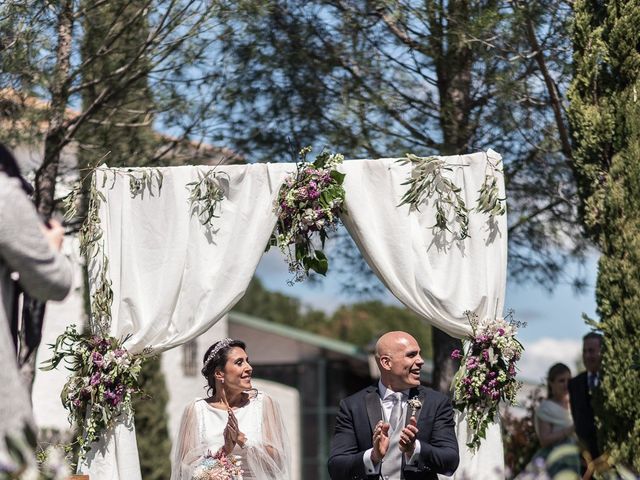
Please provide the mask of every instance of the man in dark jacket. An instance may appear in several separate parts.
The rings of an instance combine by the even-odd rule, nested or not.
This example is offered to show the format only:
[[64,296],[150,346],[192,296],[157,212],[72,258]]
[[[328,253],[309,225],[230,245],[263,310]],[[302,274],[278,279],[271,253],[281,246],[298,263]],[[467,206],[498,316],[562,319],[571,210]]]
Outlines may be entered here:
[[412,336],[404,332],[388,332],[377,341],[375,355],[380,374],[380,380],[377,384],[364,389],[341,401],[328,463],[329,472],[332,480],[373,479],[382,478],[390,480],[435,480],[439,474],[451,475],[458,466],[459,457],[452,406],[447,396],[420,385],[420,370],[424,363],[420,355],[420,347]]
[[576,433],[581,442],[590,452],[592,459],[599,457],[600,453],[597,443],[596,429],[593,408],[591,403],[592,395],[600,386],[600,374],[601,358],[602,336],[592,331],[583,337],[583,360],[586,370],[570,380],[569,387],[571,410],[575,426]]

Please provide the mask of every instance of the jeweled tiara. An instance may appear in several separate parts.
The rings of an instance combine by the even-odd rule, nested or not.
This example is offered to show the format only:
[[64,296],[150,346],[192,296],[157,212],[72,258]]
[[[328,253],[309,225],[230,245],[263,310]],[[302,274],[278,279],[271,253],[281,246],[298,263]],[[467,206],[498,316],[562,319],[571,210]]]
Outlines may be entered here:
[[225,338],[220,340],[209,354],[204,362],[202,371],[206,370],[208,365],[216,356],[222,349],[228,347],[234,340],[230,338]]

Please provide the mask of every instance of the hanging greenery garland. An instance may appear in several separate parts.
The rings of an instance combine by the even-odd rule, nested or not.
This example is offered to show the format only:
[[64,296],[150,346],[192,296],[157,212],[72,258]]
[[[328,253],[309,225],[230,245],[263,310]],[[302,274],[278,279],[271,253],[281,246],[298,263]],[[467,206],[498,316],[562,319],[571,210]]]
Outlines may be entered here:
[[[408,152],[405,158],[398,161],[402,165],[412,163],[412,173],[410,178],[401,184],[409,186],[398,206],[407,204],[418,211],[425,200],[432,200],[436,213],[436,222],[433,228],[438,230],[453,233],[459,240],[463,240],[469,236],[469,219],[470,211],[460,193],[462,189],[446,176],[445,172],[453,170],[441,156],[420,157]],[[506,198],[500,198],[496,174],[502,171],[487,159],[486,173],[477,198],[474,212],[487,214],[492,221],[495,216],[506,214]]]

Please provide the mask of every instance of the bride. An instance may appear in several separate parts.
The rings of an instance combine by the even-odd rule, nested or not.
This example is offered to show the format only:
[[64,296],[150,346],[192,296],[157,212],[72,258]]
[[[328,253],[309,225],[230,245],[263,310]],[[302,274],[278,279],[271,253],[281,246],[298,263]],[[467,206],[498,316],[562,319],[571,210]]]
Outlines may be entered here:
[[[252,388],[251,381],[252,368],[249,363],[244,342],[227,338],[214,343],[205,353],[202,372],[208,383],[210,397],[205,399],[197,398],[185,408],[177,441],[174,446],[174,455],[171,480],[190,480],[196,478],[228,478],[248,480],[285,480],[290,478],[290,461],[286,433],[278,405],[269,396]],[[222,458],[222,463],[226,463],[225,457],[231,460],[239,459],[242,473],[229,477],[226,472],[218,477],[213,474],[203,474],[207,467],[217,463],[213,458]]]

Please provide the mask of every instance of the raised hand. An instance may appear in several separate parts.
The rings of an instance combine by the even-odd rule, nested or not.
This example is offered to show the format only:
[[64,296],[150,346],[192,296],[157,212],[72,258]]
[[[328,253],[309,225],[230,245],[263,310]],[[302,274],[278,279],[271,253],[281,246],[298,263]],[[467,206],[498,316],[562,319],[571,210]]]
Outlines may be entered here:
[[418,431],[416,418],[412,415],[408,423],[403,429],[400,434],[399,445],[400,450],[404,453],[411,455],[413,454],[415,446],[415,442]]
[[237,443],[242,447],[246,441],[246,436],[240,431],[237,419],[231,408],[228,408],[228,421],[223,433],[225,443],[224,448],[226,453],[230,454],[234,448]]
[[373,450],[371,455],[371,459],[374,465],[379,463],[385,456],[388,450],[390,441],[389,432],[390,424],[379,421],[374,430],[372,440],[373,446]]

